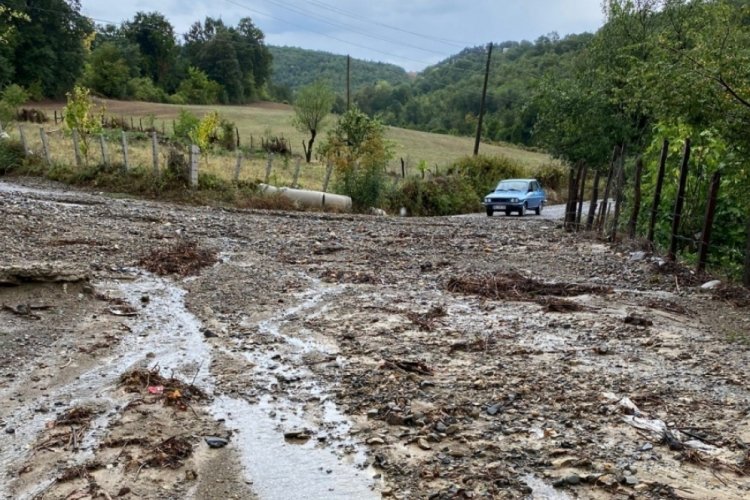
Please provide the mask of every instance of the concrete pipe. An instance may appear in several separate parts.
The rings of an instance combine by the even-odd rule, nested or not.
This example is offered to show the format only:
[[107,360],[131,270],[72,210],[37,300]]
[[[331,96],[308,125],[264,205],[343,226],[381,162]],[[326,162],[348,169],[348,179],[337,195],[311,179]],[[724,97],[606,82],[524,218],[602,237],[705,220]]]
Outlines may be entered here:
[[352,206],[352,202],[351,197],[317,191],[293,189],[284,187],[280,188],[264,184],[259,184],[259,188],[262,193],[273,195],[277,194],[286,198],[305,207],[317,208],[330,207],[340,210],[349,211]]

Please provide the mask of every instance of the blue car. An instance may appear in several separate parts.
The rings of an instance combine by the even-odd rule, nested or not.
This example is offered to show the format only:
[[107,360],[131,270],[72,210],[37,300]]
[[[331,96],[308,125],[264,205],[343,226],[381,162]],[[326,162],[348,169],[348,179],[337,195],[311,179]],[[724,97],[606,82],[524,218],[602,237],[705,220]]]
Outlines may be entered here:
[[500,181],[495,190],[486,196],[483,204],[486,209],[487,216],[491,216],[497,211],[504,211],[507,216],[516,211],[521,216],[525,215],[527,210],[534,210],[537,215],[540,215],[546,202],[546,195],[540,183],[534,179],[509,179]]

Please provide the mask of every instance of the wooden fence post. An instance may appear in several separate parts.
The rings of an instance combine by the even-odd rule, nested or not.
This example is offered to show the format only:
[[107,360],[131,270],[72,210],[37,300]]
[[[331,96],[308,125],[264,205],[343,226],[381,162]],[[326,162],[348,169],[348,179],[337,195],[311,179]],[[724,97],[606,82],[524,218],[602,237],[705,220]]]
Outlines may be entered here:
[[30,154],[24,128],[23,126],[19,125],[18,127],[21,141],[25,156],[28,157]]
[[327,192],[328,187],[333,168],[333,164],[329,162],[326,168],[326,172],[323,185],[323,192]]
[[714,220],[717,201],[721,178],[721,174],[718,171],[713,174],[709,191],[708,199],[701,238],[697,268],[698,273],[704,271],[707,263],[708,254],[711,235]]
[[669,151],[669,141],[664,138],[661,154],[656,186],[655,187],[654,197],[647,236],[649,243],[653,244],[655,236],[655,227],[658,216],[658,212],[660,204],[667,159]]
[[236,143],[236,147],[238,150],[241,146],[240,139],[240,135],[239,131],[237,127],[235,127]]
[[636,163],[636,169],[634,183],[633,208],[630,220],[628,226],[628,234],[630,239],[634,239],[636,236],[637,224],[640,213],[641,203],[641,183],[643,168],[643,160],[641,156],[638,156]]
[[159,166],[158,145],[157,133],[153,129],[151,135],[152,143],[153,170],[155,176],[158,176],[159,172]]
[[606,218],[608,209],[612,180],[614,175],[617,157],[619,150],[619,146],[615,145],[610,162],[610,167],[608,172],[604,195],[597,223],[599,234],[603,234],[606,223]]
[[242,165],[242,151],[239,149],[237,149],[237,155],[234,175],[234,179],[235,183],[239,181]]
[[109,157],[107,149],[107,147],[105,139],[104,134],[100,134],[99,138],[100,140],[101,155],[103,164],[105,167],[109,167]]
[[58,117],[57,112],[56,110],[52,110],[54,111],[54,122],[56,126],[58,122]]
[[123,154],[124,168],[125,173],[129,170],[128,147],[126,131],[125,133],[124,129],[121,133],[121,138]]
[[576,166],[570,167],[568,186],[568,197],[566,205],[566,209],[564,219],[564,226],[566,230],[572,230],[572,223],[575,217],[575,208],[575,194],[577,190],[575,185],[576,181]]
[[585,189],[585,184],[588,173],[588,165],[585,164],[583,170],[582,176],[580,182],[580,189],[578,199],[578,206],[576,218],[576,231],[580,231],[583,208]]
[[591,231],[593,227],[596,214],[597,205],[598,199],[598,194],[601,174],[598,169],[596,169],[593,184],[592,192],[586,224],[586,230]]
[[74,150],[76,166],[81,169],[82,163],[81,155],[79,147],[79,139],[78,130],[74,128],[72,131],[72,138]]
[[292,183],[292,187],[295,188],[298,186],[298,181],[301,169],[301,159],[302,158],[298,157],[296,162],[294,174]]
[[746,246],[744,266],[743,279],[743,283],[745,287],[750,288],[750,219],[748,222],[747,233]]
[[270,179],[273,163],[273,153],[269,153],[268,155],[266,169],[264,184],[268,184]]
[[48,141],[45,129],[42,127],[40,127],[40,136],[42,144],[43,152],[47,166],[50,167],[51,165],[51,159],[49,149]]
[[691,142],[689,137],[685,141],[684,153],[681,167],[679,183],[677,195],[675,202],[671,240],[667,258],[670,261],[674,261],[676,258],[678,242],[677,241],[681,221],[684,202],[685,189],[689,170],[689,162],[691,150]]
[[613,219],[613,223],[610,235],[610,241],[616,242],[617,234],[623,199],[624,185],[625,155],[625,146],[624,143],[620,150],[620,160],[619,158],[617,173],[615,177],[615,205]]
[[198,173],[200,152],[199,148],[195,144],[191,144],[190,151],[190,186],[195,189],[198,185]]

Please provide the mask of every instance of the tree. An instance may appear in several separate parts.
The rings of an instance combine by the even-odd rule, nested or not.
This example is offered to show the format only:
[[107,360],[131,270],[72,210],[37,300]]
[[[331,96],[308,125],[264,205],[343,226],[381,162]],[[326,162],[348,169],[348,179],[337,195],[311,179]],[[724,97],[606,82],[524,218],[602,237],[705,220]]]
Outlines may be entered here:
[[124,22],[121,29],[124,37],[139,47],[142,58],[142,76],[150,77],[157,85],[165,89],[170,88],[172,75],[176,65],[178,50],[173,26],[163,15],[157,12],[137,12],[132,21]]
[[113,98],[122,99],[128,96],[128,82],[131,77],[131,71],[119,47],[112,42],[106,42],[95,49],[91,54],[85,67],[82,79],[82,83],[97,93]]
[[35,0],[32,7],[31,2],[14,1],[9,3],[11,7],[31,18],[33,23],[17,17],[10,20],[14,33],[11,37],[12,54],[10,59],[13,67],[13,81],[25,87],[40,85],[44,94],[51,97],[59,97],[72,87],[82,71],[87,48],[86,43],[93,30],[93,25],[89,20],[80,14],[80,0]]
[[371,118],[354,106],[340,117],[336,127],[328,132],[326,143],[320,144],[319,151],[336,169],[335,187],[338,191],[351,197],[355,210],[365,210],[380,205],[387,179],[385,170],[389,161],[393,156],[393,147],[385,138],[385,128],[377,119]]
[[318,133],[322,126],[326,117],[331,111],[335,98],[333,93],[329,86],[321,82],[316,83],[303,87],[299,92],[295,100],[294,107],[295,115],[293,119],[293,123],[296,128],[302,132],[310,132],[310,138],[306,146],[303,141],[303,147],[305,154],[306,162],[310,164],[312,155],[314,142]]
[[87,163],[90,150],[90,136],[101,131],[101,115],[103,115],[103,109],[98,112],[94,107],[90,97],[90,89],[76,85],[72,91],[67,93],[67,104],[64,108],[63,112],[65,125],[70,130],[77,130],[81,140],[81,150]]
[[188,69],[188,76],[181,81],[173,100],[180,104],[190,103],[199,104],[213,104],[218,103],[223,90],[220,84],[212,80],[201,70],[190,66]]

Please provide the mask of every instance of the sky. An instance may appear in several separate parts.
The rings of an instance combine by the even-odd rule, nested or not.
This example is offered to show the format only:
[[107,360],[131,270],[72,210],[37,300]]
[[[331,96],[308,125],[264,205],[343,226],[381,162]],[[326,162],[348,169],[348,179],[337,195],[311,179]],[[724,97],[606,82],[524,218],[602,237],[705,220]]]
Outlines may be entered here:
[[419,71],[469,47],[495,42],[531,40],[555,31],[560,35],[596,30],[604,23],[600,0],[301,0],[81,0],[82,13],[100,23],[113,22],[117,24],[132,17],[138,11],[159,11],[172,23],[177,33],[185,33],[193,23],[208,16],[222,19],[226,24],[235,25],[240,18],[249,17],[265,33],[267,44],[292,46],[350,55],[355,58],[392,63],[411,71]]

